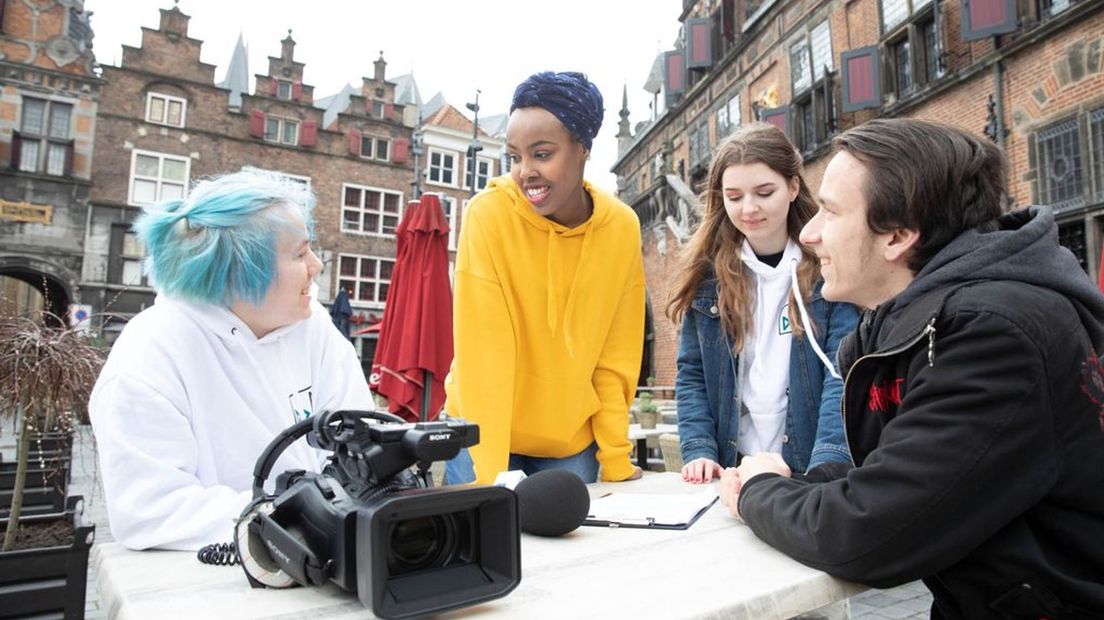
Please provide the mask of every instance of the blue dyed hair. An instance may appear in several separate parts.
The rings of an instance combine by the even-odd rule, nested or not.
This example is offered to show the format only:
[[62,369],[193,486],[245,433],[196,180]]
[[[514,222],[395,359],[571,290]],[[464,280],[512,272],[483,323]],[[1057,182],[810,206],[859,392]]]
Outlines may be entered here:
[[604,107],[602,95],[596,86],[588,80],[584,74],[576,72],[547,72],[534,73],[516,88],[510,108],[510,112],[522,107],[540,107],[551,113],[567,128],[571,135],[589,151],[603,121]]
[[298,221],[292,214],[298,214],[311,234],[314,197],[306,186],[281,175],[256,171],[242,171],[198,182],[184,200],[169,201],[145,208],[134,224],[134,229],[147,250],[146,271],[158,291],[174,297],[229,307],[236,299],[260,304],[275,278],[277,253],[281,236],[294,231]]

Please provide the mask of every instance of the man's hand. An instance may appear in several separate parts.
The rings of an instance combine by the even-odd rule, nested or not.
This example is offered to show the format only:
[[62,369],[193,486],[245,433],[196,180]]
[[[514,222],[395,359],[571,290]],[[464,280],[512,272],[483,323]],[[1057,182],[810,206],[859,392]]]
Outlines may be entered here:
[[723,469],[720,464],[708,458],[702,457],[694,460],[689,463],[685,464],[681,471],[683,480],[690,483],[699,484],[711,482],[713,479],[721,476]]
[[786,477],[791,477],[791,471],[779,453],[761,453],[756,455],[743,457],[739,468],[727,468],[721,477],[720,492],[721,501],[727,507],[733,516],[739,518],[738,505],[738,497],[743,484],[755,476],[764,473],[774,473]]
[[791,471],[787,464],[779,453],[761,453],[744,457],[737,469],[737,474],[744,483],[756,475],[764,473],[774,473],[786,477],[791,477]]
[[721,476],[718,490],[721,503],[728,508],[730,512],[733,516],[738,517],[737,502],[741,484],[736,468],[725,468]]

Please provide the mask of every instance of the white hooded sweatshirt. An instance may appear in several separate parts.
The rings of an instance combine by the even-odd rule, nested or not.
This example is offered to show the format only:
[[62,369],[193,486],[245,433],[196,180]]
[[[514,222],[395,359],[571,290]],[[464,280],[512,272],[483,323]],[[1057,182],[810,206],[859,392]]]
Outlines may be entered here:
[[793,330],[789,320],[788,298],[791,290],[793,265],[800,261],[802,256],[800,248],[792,239],[788,241],[781,260],[775,267],[762,263],[745,239],[740,256],[755,282],[751,300],[755,309],[752,329],[745,335],[745,343],[739,357],[739,393],[741,402],[737,451],[744,455],[753,455],[762,452],[781,452],[788,404],[788,389],[790,356]]
[[[278,433],[312,413],[340,409],[372,409],[372,398],[352,345],[339,334],[321,305],[313,301],[311,317],[258,338],[236,315],[225,308],[179,301],[159,295],[154,306],[133,317],[120,335],[96,384],[89,403],[112,533],[115,539],[131,549],[161,548],[190,550],[232,539],[234,523],[251,498],[252,472],[260,453]],[[271,478],[288,469],[318,470],[321,455],[301,439],[287,449],[273,467]]]

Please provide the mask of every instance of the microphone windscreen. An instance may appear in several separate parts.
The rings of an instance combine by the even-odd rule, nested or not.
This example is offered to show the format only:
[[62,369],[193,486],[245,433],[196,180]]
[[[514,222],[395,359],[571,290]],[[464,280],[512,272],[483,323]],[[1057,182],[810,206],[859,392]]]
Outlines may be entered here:
[[585,484],[580,477],[571,471],[560,469],[552,469],[538,472],[520,481],[515,489],[517,495],[521,530],[527,533],[542,536],[559,536],[577,529],[586,518],[590,507],[590,498]]

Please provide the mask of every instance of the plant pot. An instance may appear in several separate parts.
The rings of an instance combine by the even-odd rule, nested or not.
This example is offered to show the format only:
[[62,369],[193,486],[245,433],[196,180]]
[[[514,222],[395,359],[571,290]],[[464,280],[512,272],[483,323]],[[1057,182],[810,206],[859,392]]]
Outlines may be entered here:
[[[85,525],[83,519],[83,497],[76,496],[68,498],[65,511],[48,515],[21,517],[21,525],[46,524],[62,521],[71,523],[73,527],[73,539],[70,544],[5,552],[0,552],[0,618],[35,616],[81,619],[84,613],[89,551],[94,540],[94,525]],[[7,519],[0,519],[0,531],[7,526]]]
[[640,424],[642,429],[655,429],[660,415],[658,411],[638,411],[636,414],[636,419]]

